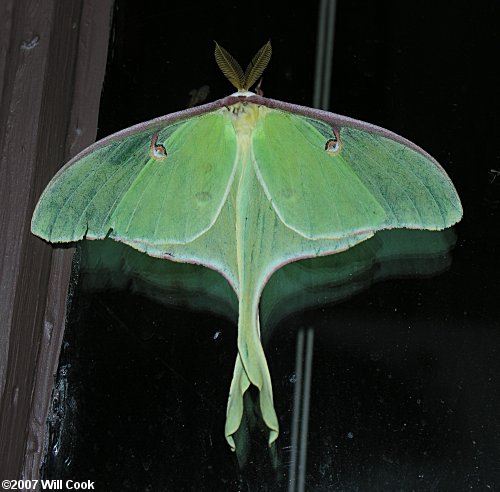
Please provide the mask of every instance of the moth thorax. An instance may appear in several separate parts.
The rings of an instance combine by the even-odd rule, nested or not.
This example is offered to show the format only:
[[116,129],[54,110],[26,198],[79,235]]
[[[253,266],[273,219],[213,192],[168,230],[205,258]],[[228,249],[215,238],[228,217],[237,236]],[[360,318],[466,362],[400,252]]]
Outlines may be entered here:
[[252,103],[241,102],[233,105],[228,108],[231,113],[232,122],[237,134],[241,136],[250,135],[255,127],[257,121],[261,112],[265,108]]

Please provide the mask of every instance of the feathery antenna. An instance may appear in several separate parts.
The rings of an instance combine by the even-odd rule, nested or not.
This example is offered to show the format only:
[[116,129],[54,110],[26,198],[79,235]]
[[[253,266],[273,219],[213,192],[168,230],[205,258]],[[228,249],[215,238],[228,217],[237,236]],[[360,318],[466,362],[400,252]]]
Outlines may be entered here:
[[242,92],[247,91],[252,87],[262,74],[270,61],[272,50],[270,41],[268,41],[257,53],[249,64],[244,74],[238,62],[223,48],[216,42],[215,53],[215,58],[219,67],[226,77],[237,90]]

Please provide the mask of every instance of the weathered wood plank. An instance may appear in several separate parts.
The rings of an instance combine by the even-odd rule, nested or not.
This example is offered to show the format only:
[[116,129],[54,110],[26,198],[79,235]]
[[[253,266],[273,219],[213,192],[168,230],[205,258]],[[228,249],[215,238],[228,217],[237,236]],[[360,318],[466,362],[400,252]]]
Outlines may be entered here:
[[0,477],[5,478],[37,478],[43,448],[46,420],[64,326],[66,292],[71,264],[72,250],[55,250],[30,234],[30,218],[37,199],[50,178],[65,161],[95,139],[99,101],[104,74],[109,35],[112,0],[49,0],[42,2],[30,0],[7,0],[2,6],[0,61],[0,226],[0,357]]

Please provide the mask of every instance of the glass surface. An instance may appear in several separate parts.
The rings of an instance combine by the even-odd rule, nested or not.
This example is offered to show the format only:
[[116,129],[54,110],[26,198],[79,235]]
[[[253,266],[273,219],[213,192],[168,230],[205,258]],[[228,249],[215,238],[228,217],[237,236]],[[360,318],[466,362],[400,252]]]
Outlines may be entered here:
[[[68,324],[64,340],[50,420],[49,446],[43,472],[45,478],[94,479],[98,490],[322,490],[356,491],[375,490],[494,490],[500,487],[500,388],[499,253],[500,153],[498,149],[499,77],[491,68],[497,57],[499,9],[493,1],[474,9],[465,3],[410,8],[406,2],[337,2],[330,110],[384,126],[420,144],[443,165],[458,189],[465,211],[464,219],[433,253],[426,249],[429,240],[419,235],[413,241],[417,251],[384,256],[384,236],[332,263],[298,266],[307,276],[288,270],[268,284],[262,300],[264,337],[281,434],[274,448],[269,447],[250,394],[240,451],[232,454],[224,438],[225,409],[236,353],[235,298],[222,278],[202,267],[175,265],[178,283],[170,286],[122,268],[122,251],[111,247],[107,264],[101,245],[83,245],[76,258]],[[209,85],[208,102],[234,92],[213,60],[214,38],[244,65],[270,37],[274,52],[263,83],[264,96],[310,106],[312,101],[318,8],[316,3],[222,4],[190,2],[129,2],[117,0],[99,123],[99,137],[189,105],[191,91]],[[342,268],[353,275],[350,281],[335,276]],[[403,245],[400,237],[390,244]]]

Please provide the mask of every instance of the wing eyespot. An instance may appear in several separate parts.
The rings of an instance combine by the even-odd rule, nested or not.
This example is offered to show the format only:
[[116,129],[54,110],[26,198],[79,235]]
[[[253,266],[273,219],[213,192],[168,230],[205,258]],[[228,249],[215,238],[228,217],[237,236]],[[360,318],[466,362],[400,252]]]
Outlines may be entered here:
[[203,205],[211,201],[212,197],[212,196],[209,192],[203,191],[195,194],[195,197],[198,204]]
[[157,144],[158,138],[158,133],[155,133],[152,138],[150,146],[149,151],[150,156],[155,160],[163,160],[167,158],[168,154],[165,148],[162,144]]
[[340,137],[339,132],[337,129],[333,128],[333,130],[334,136],[326,141],[324,149],[329,155],[334,155],[339,153],[341,149],[342,145]]

